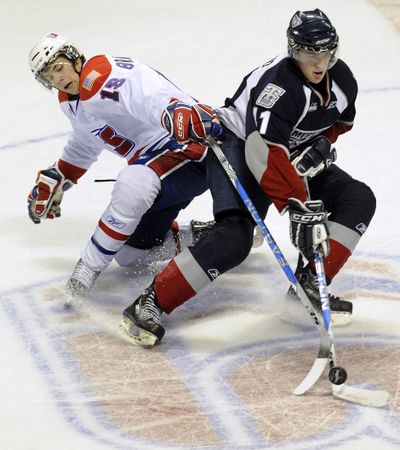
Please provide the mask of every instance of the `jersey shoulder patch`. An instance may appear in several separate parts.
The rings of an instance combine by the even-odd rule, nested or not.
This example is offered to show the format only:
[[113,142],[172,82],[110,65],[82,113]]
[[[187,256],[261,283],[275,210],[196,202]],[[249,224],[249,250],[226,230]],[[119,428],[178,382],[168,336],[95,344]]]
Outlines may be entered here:
[[83,101],[88,100],[94,96],[99,90],[103,85],[109,76],[112,70],[112,67],[105,55],[98,55],[88,60],[85,64],[80,75],[80,99]]
[[263,107],[267,109],[271,109],[279,99],[286,91],[286,90],[272,83],[268,83],[259,95],[256,101],[256,105]]

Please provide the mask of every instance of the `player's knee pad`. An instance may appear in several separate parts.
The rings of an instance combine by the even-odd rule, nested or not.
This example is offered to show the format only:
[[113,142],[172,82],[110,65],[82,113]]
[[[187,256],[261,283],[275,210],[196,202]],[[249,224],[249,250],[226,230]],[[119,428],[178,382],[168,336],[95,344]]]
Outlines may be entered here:
[[374,194],[370,188],[364,183],[354,179],[345,189],[343,196],[343,204],[346,205],[346,210],[348,214],[347,220],[349,226],[361,234],[363,234],[374,216],[376,207],[376,199]]
[[161,181],[155,172],[147,166],[141,165],[130,165],[121,170],[117,178],[116,183],[112,192],[111,199],[110,208],[115,215],[130,218],[140,219],[145,212],[151,207],[160,192],[161,186]]
[[253,239],[254,224],[250,216],[240,211],[231,211],[226,214],[219,214],[216,218],[216,224],[211,232],[201,238],[193,247],[189,247],[190,252],[205,274],[212,280],[216,278],[215,273],[219,275],[224,273],[240,264],[248,255],[252,247]]
[[234,267],[242,262],[249,255],[253,242],[253,238],[254,224],[249,215],[241,213],[231,215],[227,215],[217,218],[215,229],[212,234],[220,249],[221,255],[227,255],[229,261],[231,266]]
[[361,182],[357,182],[357,188],[355,188],[358,198],[358,204],[360,208],[360,212],[359,213],[363,220],[369,224],[375,213],[376,207],[376,198],[373,192],[370,187],[365,184]]
[[337,199],[337,206],[330,216],[328,224],[331,238],[339,242],[353,252],[360,238],[366,231],[370,223],[375,212],[376,204],[376,199],[371,189],[365,184],[357,180],[352,180],[352,182],[347,184],[338,194]]

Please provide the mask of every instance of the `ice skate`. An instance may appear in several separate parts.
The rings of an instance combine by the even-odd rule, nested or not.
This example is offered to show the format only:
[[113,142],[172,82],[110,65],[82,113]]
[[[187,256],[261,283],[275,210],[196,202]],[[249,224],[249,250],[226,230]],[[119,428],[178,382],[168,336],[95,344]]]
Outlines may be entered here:
[[265,238],[263,233],[261,229],[257,226],[254,229],[253,242],[252,248],[257,248],[262,246],[265,242]]
[[65,288],[67,293],[71,296],[77,298],[82,297],[86,297],[93,286],[101,271],[95,271],[91,269],[83,263],[80,258],[75,267],[74,271],[68,281]]
[[192,220],[190,224],[191,224],[192,233],[193,239],[193,243],[195,243],[206,234],[211,233],[215,226],[216,222],[213,220],[204,222],[202,221]]
[[[299,282],[307,296],[315,308],[319,311],[321,311],[321,304],[319,291],[316,276],[311,268],[303,267],[298,267],[295,273],[299,281]],[[350,323],[352,311],[352,303],[332,294],[328,293],[329,302],[331,311],[331,316],[333,325],[338,326],[344,326]],[[294,287],[291,285],[286,295],[286,300],[294,302],[298,302],[299,300]]]
[[120,327],[128,336],[133,343],[146,348],[152,348],[164,335],[165,331],[160,322],[160,317],[162,311],[157,304],[156,294],[152,284],[137,298],[133,304],[126,308],[123,312],[123,318]]

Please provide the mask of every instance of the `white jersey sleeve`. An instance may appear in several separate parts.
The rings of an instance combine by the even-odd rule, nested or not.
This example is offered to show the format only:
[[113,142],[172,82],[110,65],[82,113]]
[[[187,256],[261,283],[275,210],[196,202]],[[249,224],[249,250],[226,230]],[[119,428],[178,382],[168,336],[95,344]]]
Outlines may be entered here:
[[156,152],[162,148],[167,148],[170,141],[169,135],[161,124],[161,113],[172,98],[177,98],[190,104],[196,103],[194,99],[182,91],[161,74],[137,60],[126,57],[120,58],[100,55],[86,61],[80,76],[80,94],[74,98],[61,93],[59,97],[63,111],[71,121],[73,132],[63,151],[62,159],[74,165],[87,169],[95,161],[102,150],[106,149],[121,157],[131,161],[148,152]]

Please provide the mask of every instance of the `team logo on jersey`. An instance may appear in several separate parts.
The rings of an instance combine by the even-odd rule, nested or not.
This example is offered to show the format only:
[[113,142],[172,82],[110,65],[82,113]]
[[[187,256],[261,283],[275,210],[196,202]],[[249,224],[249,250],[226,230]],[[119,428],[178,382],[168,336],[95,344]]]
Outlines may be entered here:
[[337,103],[337,101],[335,100],[333,101],[331,101],[327,107],[327,109],[332,109],[336,107]]
[[318,103],[316,102],[312,102],[309,107],[308,110],[308,112],[311,112],[317,110],[318,106]]
[[356,228],[361,234],[364,234],[366,232],[367,228],[367,226],[363,223],[361,223],[357,225]]
[[268,109],[272,108],[279,99],[286,91],[282,88],[272,83],[268,83],[259,96],[256,101],[257,105]]
[[208,273],[211,277],[212,279],[216,279],[219,275],[220,277],[220,271],[219,273],[218,269],[214,268],[212,269],[208,269]]
[[124,228],[126,225],[127,224],[123,222],[110,215],[106,218],[106,222],[115,228],[120,229]]
[[82,84],[83,88],[89,91],[91,90],[94,84],[95,80],[101,76],[101,74],[95,70],[92,70],[86,77],[83,82]]

